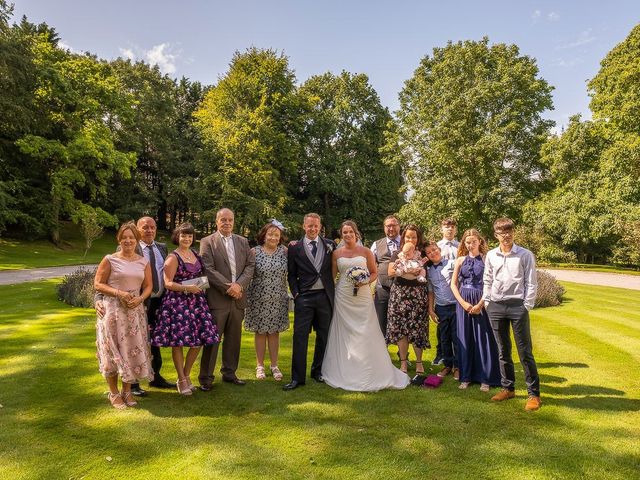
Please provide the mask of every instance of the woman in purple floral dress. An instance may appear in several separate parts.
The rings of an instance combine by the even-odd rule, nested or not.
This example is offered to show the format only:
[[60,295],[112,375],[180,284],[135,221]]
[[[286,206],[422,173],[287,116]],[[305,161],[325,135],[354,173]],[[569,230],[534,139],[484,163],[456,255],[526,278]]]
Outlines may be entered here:
[[[151,333],[151,344],[160,347],[172,347],[172,357],[178,375],[177,390],[183,395],[191,395],[195,388],[190,381],[190,372],[202,346],[220,342],[216,324],[210,312],[204,292],[201,288],[195,285],[183,285],[182,282],[204,276],[204,265],[198,254],[190,248],[194,240],[194,227],[188,223],[183,223],[176,228],[172,235],[172,242],[178,246],[175,251],[168,255],[164,267],[164,286],[168,290],[163,298],[157,314],[157,321]],[[183,351],[183,347],[190,347],[185,357]]]
[[429,340],[428,295],[426,284],[415,279],[411,275],[417,275],[421,267],[419,267],[414,271],[407,271],[409,278],[404,278],[397,273],[394,266],[399,254],[406,242],[413,243],[417,251],[423,252],[424,238],[421,229],[415,225],[407,225],[402,232],[400,247],[398,251],[394,253],[389,263],[388,276],[394,279],[390,292],[386,338],[387,344],[397,344],[401,363],[400,370],[407,374],[408,345],[412,343],[416,359],[416,374],[424,373],[422,358],[423,349],[431,347]]

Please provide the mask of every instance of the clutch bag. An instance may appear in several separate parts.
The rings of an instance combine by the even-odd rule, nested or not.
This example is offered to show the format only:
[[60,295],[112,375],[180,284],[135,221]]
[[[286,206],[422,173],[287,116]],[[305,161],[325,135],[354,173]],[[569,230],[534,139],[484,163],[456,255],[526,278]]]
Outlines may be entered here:
[[199,287],[200,289],[205,290],[209,288],[209,282],[207,276],[200,276],[202,277],[197,277],[193,279],[187,280],[182,281],[181,284],[187,286],[191,285],[195,285]]

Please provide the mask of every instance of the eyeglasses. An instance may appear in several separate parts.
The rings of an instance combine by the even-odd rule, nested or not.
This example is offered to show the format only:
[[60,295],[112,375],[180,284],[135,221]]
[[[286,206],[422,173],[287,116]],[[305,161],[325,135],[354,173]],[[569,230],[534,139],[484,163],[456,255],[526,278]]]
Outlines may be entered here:
[[496,236],[505,237],[511,237],[513,236],[513,232],[508,231],[506,232],[498,231],[494,231],[494,233]]
[[383,226],[386,228],[397,227],[400,225],[397,223],[393,223],[395,224],[387,224]]

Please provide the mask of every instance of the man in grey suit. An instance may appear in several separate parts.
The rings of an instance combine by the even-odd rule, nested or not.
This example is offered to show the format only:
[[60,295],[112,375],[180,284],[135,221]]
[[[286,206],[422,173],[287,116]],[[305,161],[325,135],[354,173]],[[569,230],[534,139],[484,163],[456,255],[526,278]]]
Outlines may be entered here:
[[[246,238],[233,234],[234,222],[234,212],[227,208],[223,208],[217,212],[216,219],[217,232],[204,238],[200,241],[200,254],[203,260],[210,287],[207,291],[208,304],[222,338],[222,366],[221,371],[222,381],[244,386],[245,382],[236,376],[240,352],[242,323],[246,306],[246,290],[250,283],[255,269],[255,258]],[[209,391],[212,387],[218,350],[218,344],[203,347],[199,378],[201,391]]]

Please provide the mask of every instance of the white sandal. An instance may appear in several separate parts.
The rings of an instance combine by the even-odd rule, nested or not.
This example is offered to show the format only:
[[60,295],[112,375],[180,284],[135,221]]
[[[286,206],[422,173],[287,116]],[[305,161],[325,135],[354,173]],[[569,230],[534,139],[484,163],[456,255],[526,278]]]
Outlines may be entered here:
[[271,366],[270,368],[275,381],[281,381],[283,377],[283,375],[279,369],[278,366]]
[[[127,408],[127,406],[126,401],[125,401],[120,393],[112,393],[108,392],[108,398],[112,406],[117,409],[122,410]],[[117,399],[120,399],[124,402],[119,404],[114,403]]]
[[138,402],[134,399],[131,391],[127,392],[121,392],[121,396],[127,407],[134,407],[138,405]]
[[258,365],[256,368],[256,378],[259,380],[264,380],[266,377],[264,366],[262,366]]
[[461,389],[467,389],[469,387],[470,383],[471,382],[461,382],[458,388]]

